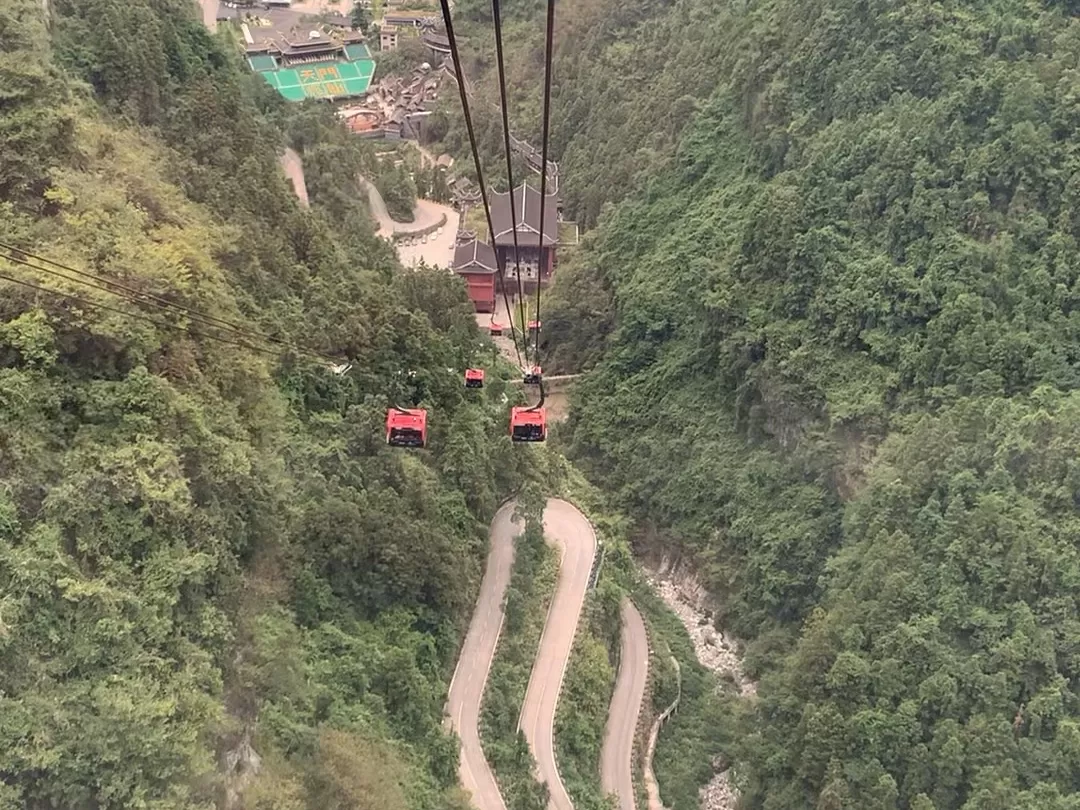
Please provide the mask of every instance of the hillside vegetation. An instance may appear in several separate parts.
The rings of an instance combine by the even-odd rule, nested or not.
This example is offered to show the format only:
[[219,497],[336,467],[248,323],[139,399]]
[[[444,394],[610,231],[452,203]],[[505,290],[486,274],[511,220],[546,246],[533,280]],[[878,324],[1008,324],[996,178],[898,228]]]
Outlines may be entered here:
[[[702,0],[677,0],[667,3],[643,0],[630,4],[607,0],[583,0],[557,4],[549,153],[561,165],[561,194],[567,218],[592,228],[603,210],[638,189],[671,160],[679,136],[700,104],[712,93],[720,67],[738,56],[723,47],[740,18],[726,6]],[[513,133],[541,147],[546,3],[535,0],[513,0],[502,5],[510,126]],[[489,182],[501,188],[506,184],[491,4],[486,0],[460,0],[453,10],[466,72],[474,86],[473,116]],[[471,174],[469,145],[455,92],[440,101],[449,123],[444,145],[459,156],[462,170]],[[514,167],[515,178],[537,178],[519,162]],[[442,127],[431,130],[441,136]]]
[[727,754],[737,762],[746,807],[773,810],[1075,808],[1080,750],[1079,590],[1080,258],[1080,23],[1067,3],[777,0],[726,10],[733,20],[719,35],[712,93],[682,135],[673,164],[602,219],[578,261],[564,266],[546,319],[565,340],[554,349],[561,368],[595,366],[580,388],[567,433],[572,455],[635,518],[640,551],[674,547],[692,555],[722,604],[720,621],[751,641],[746,665],[762,686]]
[[[278,338],[353,361],[353,371],[341,378],[304,353],[248,337],[221,342],[228,332],[0,260],[0,274],[48,288],[45,292],[0,279],[0,808],[199,808],[437,810],[468,806],[457,786],[457,743],[440,728],[446,685],[480,576],[488,520],[501,498],[533,473],[527,456],[511,452],[498,380],[482,396],[466,399],[457,373],[481,346],[464,288],[446,274],[400,274],[391,250],[375,238],[354,173],[366,158],[320,105],[288,107],[240,65],[231,43],[213,39],[183,0],[55,0],[49,29],[37,0],[9,0],[0,11],[0,240]],[[430,407],[432,450],[408,454],[385,447],[381,425],[389,400]],[[304,155],[312,208],[299,209],[276,162],[288,138]],[[399,382],[406,370],[418,371],[412,386]]]

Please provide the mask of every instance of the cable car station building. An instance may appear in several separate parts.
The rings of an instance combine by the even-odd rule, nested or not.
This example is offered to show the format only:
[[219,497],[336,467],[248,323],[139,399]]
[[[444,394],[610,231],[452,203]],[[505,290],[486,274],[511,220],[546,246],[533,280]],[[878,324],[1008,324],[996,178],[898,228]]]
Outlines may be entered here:
[[511,208],[516,219],[518,248],[520,252],[521,282],[526,291],[534,291],[537,283],[546,284],[550,279],[556,265],[556,251],[559,233],[559,203],[557,193],[549,191],[545,205],[543,228],[540,222],[541,193],[526,181],[511,192],[493,192],[490,198],[491,216],[494,233],[493,243],[500,260],[504,261],[506,283],[517,289],[517,263],[514,251],[514,231]]
[[466,241],[459,241],[455,248],[453,263],[454,272],[463,277],[466,282],[469,299],[473,304],[476,312],[491,313],[495,311],[496,301],[496,283],[497,269],[495,252],[488,243],[478,240],[474,234],[459,232],[459,240],[464,236]]
[[518,290],[517,267],[514,251],[514,233],[511,216],[512,203],[517,226],[517,238],[520,255],[522,293],[533,294],[538,284],[545,285],[549,282],[557,265],[556,249],[560,241],[560,226],[564,226],[568,238],[565,244],[575,244],[577,240],[576,223],[560,221],[560,203],[556,192],[548,192],[544,213],[545,226],[541,235],[539,190],[526,182],[515,189],[513,193],[492,191],[490,198],[492,224],[495,234],[494,245],[478,240],[474,232],[460,230],[451,269],[465,279],[470,300],[478,313],[490,313],[496,310],[496,296],[502,292],[498,277],[498,262],[503,262],[508,295],[516,296]]

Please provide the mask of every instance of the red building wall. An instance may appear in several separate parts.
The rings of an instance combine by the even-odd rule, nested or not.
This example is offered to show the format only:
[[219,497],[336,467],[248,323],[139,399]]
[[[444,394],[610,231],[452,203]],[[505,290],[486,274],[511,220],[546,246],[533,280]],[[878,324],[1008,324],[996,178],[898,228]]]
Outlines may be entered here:
[[472,302],[477,312],[489,313],[494,311],[495,299],[495,275],[490,273],[459,273],[465,280],[467,285],[469,298]]

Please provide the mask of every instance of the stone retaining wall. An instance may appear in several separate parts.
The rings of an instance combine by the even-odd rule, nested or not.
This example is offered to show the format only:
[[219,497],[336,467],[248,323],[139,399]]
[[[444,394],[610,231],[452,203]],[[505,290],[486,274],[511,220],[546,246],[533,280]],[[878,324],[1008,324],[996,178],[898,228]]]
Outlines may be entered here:
[[445,226],[448,220],[446,214],[443,214],[438,222],[428,226],[414,230],[400,231],[395,230],[392,234],[390,238],[395,243],[404,239],[411,239],[428,235]]
[[649,734],[652,726],[654,713],[652,707],[653,691],[655,687],[656,672],[655,651],[652,628],[645,614],[641,614],[646,633],[649,654],[646,684],[639,713],[633,749],[633,763],[635,790],[635,803],[641,810],[638,793],[638,784],[645,784],[645,756],[648,746]]

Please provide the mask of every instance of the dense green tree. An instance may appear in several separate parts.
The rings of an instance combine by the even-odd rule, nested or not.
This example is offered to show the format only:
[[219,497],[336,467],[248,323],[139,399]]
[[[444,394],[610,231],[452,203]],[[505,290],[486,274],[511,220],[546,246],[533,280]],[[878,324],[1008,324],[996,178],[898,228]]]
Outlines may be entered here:
[[746,665],[761,681],[760,697],[726,752],[736,761],[749,808],[1071,807],[1074,803],[1074,726],[1080,705],[1074,669],[1075,469],[1077,354],[1076,264],[1074,75],[1080,54],[1080,23],[1055,3],[818,2],[730,6],[707,100],[695,93],[674,105],[691,117],[670,165],[629,200],[606,211],[577,258],[562,267],[548,322],[566,324],[553,351],[559,363],[593,366],[577,389],[567,437],[572,454],[635,520],[639,550],[689,553],[720,600],[718,620],[751,640]]
[[[441,728],[446,686],[479,579],[486,524],[497,504],[531,474],[531,457],[511,452],[498,382],[480,396],[464,397],[457,369],[487,358],[461,281],[440,272],[401,273],[391,249],[375,236],[355,178],[373,156],[313,106],[288,107],[245,69],[228,38],[210,36],[188,2],[51,3],[51,38],[37,0],[16,0],[0,10],[0,128],[6,136],[0,160],[0,239],[219,320],[213,323],[0,259],[0,275],[45,288],[0,282],[0,806],[47,808],[204,808],[222,805],[293,810],[332,806],[461,810],[456,743]],[[431,410],[431,447],[411,454],[387,449],[382,434],[386,404],[407,395]],[[300,209],[278,166],[278,151],[291,141],[309,166],[311,209]],[[312,351],[353,361],[350,374],[337,377]]]
[[361,4],[357,2],[353,7],[350,17],[350,24],[355,31],[366,32],[372,23],[370,11]]

